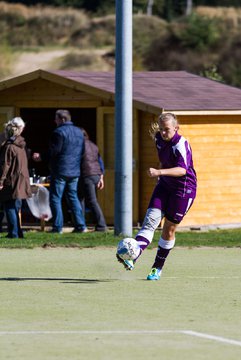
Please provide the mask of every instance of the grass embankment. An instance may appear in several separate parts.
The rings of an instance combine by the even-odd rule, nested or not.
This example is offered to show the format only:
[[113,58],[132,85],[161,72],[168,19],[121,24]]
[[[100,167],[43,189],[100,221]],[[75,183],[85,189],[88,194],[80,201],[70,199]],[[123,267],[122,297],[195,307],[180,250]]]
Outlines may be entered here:
[[[1,33],[0,46],[1,53],[0,66],[0,77],[15,76],[29,71],[28,63],[30,55],[30,62],[36,65],[33,70],[38,68],[47,69],[53,68],[58,69],[80,71],[113,71],[115,66],[115,14],[111,13],[102,17],[91,15],[79,9],[45,6],[26,6],[22,4],[10,4],[0,1],[0,29]],[[175,18],[170,22],[155,16],[148,16],[144,14],[133,14],[133,71],[168,71],[185,70],[189,72],[207,77],[239,87],[241,82],[240,67],[240,44],[241,8],[221,7],[194,7],[192,15]],[[50,60],[41,62],[41,58],[50,48],[59,49],[67,53],[57,56],[49,51]],[[37,49],[39,53],[39,59],[36,64],[31,55]],[[28,60],[22,61],[21,54]],[[114,11],[111,6],[110,11]]]
[[[45,232],[27,231],[24,239],[9,239],[5,237],[7,233],[3,233],[0,239],[0,248],[24,248],[47,247],[75,247],[79,248],[96,247],[115,247],[122,236],[115,236],[113,231],[105,233],[92,232],[85,234],[66,233],[62,234],[53,234]],[[232,230],[216,230],[204,232],[198,231],[178,232],[176,239],[176,246],[189,247],[198,247],[202,246],[213,247],[241,247],[241,229],[234,229]],[[156,247],[159,239],[160,233],[158,230],[155,235],[152,244],[148,247],[151,248]],[[133,237],[135,236],[136,232],[134,232]]]

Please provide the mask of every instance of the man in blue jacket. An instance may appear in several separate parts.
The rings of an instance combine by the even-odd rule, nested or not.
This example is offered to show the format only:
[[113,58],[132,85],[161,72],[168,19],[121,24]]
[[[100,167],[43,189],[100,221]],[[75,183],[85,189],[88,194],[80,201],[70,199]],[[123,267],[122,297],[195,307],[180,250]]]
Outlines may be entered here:
[[[72,212],[75,226],[74,232],[88,232],[80,203],[78,198],[77,189],[78,181],[80,176],[81,162],[85,147],[84,146],[84,137],[82,132],[79,128],[75,126],[71,120],[71,116],[68,110],[57,110],[55,116],[55,122],[57,127],[52,134],[48,153],[48,157],[50,168],[51,181],[50,184],[50,203],[53,219],[53,228],[51,232],[62,233],[63,223],[62,200],[64,190],[68,200],[68,204]],[[33,160],[37,161],[41,161],[41,155],[38,153],[33,153]]]

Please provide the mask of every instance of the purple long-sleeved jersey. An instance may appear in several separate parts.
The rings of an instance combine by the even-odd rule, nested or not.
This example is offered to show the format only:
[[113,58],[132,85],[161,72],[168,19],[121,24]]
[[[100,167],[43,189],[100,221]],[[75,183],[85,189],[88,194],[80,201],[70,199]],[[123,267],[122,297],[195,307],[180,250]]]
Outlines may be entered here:
[[180,196],[184,196],[190,192],[190,189],[194,193],[196,193],[197,182],[196,173],[193,166],[192,151],[190,146],[187,140],[176,132],[173,138],[169,141],[164,141],[162,138],[160,133],[158,132],[155,138],[159,159],[161,163],[161,168],[166,169],[176,167],[183,167],[186,171],[186,175],[179,177],[161,176],[159,181],[165,186],[166,185],[169,190],[172,189]]

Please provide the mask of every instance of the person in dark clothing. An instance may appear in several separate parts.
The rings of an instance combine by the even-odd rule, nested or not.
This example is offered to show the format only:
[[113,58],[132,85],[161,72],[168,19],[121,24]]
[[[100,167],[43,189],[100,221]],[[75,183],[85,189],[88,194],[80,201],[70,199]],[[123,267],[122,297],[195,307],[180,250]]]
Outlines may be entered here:
[[22,199],[26,199],[32,196],[29,180],[28,164],[25,141],[21,134],[25,126],[24,121],[19,117],[15,117],[5,125],[5,129],[6,141],[3,142],[1,146],[0,157],[0,201],[4,206],[7,219],[8,229],[7,238],[23,238],[23,233],[20,222],[19,213],[22,203]]
[[[0,233],[3,232],[3,221],[5,213],[4,212],[4,207],[2,203],[0,203]],[[6,135],[6,134],[7,133],[3,132],[1,133],[0,134],[0,147],[1,147],[3,143],[7,140]]]
[[85,143],[85,150],[81,166],[81,177],[79,183],[79,196],[82,202],[84,201],[86,205],[90,210],[93,216],[93,219],[95,223],[95,231],[106,231],[107,229],[106,222],[101,208],[98,202],[96,194],[96,189],[102,190],[104,187],[104,164],[99,152],[97,145],[92,142],[89,138],[89,136],[85,129],[81,128],[84,135]]
[[[53,228],[51,232],[62,233],[63,225],[62,196],[63,198],[64,190],[68,199],[68,203],[72,211],[75,229],[74,232],[87,232],[87,229],[80,202],[78,198],[77,189],[80,173],[81,160],[84,152],[84,137],[82,132],[79,128],[75,126],[71,120],[71,116],[68,110],[56,110],[55,121],[57,127],[52,134],[47,159],[49,162],[51,179],[50,182],[50,203],[53,219]],[[41,161],[43,157],[38,153],[33,153],[33,160],[37,161]]]

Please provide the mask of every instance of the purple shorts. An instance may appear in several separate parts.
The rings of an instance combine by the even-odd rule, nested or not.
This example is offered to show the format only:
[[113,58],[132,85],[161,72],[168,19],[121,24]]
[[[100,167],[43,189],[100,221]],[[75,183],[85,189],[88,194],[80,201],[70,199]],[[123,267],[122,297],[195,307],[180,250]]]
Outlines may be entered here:
[[196,192],[191,189],[187,191],[188,193],[183,196],[177,193],[177,191],[169,189],[161,183],[158,183],[155,188],[152,195],[148,208],[157,208],[161,210],[166,218],[170,221],[174,223],[179,224],[182,220],[185,215],[192,205],[194,200],[196,196]]

